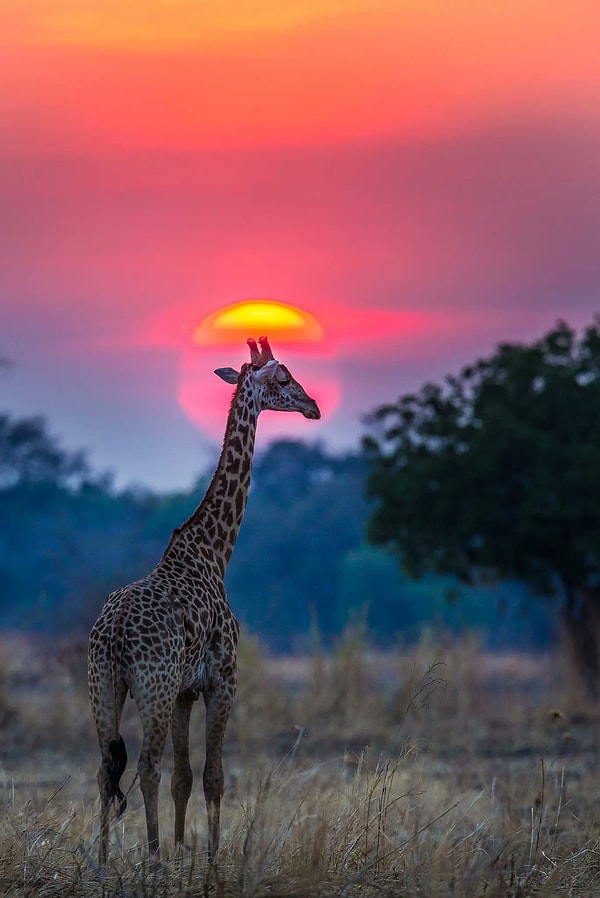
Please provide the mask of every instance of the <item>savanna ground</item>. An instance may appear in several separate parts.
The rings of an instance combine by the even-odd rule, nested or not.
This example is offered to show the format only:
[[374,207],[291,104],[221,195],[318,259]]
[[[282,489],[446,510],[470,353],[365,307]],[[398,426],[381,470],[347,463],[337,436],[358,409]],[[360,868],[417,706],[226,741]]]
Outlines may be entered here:
[[[385,654],[371,653],[360,640],[348,636],[333,654],[284,659],[268,658],[249,640],[241,646],[238,696],[226,737],[225,782],[219,871],[225,896],[337,896],[363,898],[379,896],[504,896],[597,895],[600,889],[599,709],[582,696],[560,656],[493,655],[482,652],[474,640],[452,643],[424,639],[418,647]],[[111,859],[107,871],[97,868],[98,805],[95,779],[99,756],[87,703],[84,644],[45,645],[6,633],[1,639],[0,704],[0,894],[19,896],[186,896],[205,894],[206,828],[201,779],[203,759],[203,706],[199,701],[192,720],[193,762],[196,779],[188,813],[188,847],[181,857],[173,857],[173,815],[169,790],[170,756],[167,749],[161,787],[162,869],[152,873],[144,862],[145,828],[141,795],[134,771],[141,738],[134,708],[128,703],[122,729],[131,759],[122,783],[129,792],[129,808],[112,829]]]

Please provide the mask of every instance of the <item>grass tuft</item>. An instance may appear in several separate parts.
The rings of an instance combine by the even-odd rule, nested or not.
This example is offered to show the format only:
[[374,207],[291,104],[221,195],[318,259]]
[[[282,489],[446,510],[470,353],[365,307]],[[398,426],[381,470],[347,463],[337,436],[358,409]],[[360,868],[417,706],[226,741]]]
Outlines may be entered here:
[[[556,658],[485,654],[474,640],[456,644],[428,639],[419,647],[385,654],[372,653],[365,641],[350,633],[331,655],[320,652],[305,658],[269,658],[257,643],[245,642],[240,651],[240,688],[226,741],[226,791],[222,811],[222,837],[216,877],[209,884],[209,894],[246,898],[309,896],[355,898],[427,895],[433,898],[523,898],[527,896],[596,895],[600,860],[597,772],[599,709],[581,696],[575,705]],[[2,680],[2,706],[11,709],[9,730],[2,730],[0,780],[0,895],[117,898],[181,898],[204,894],[207,880],[206,819],[199,776],[190,802],[187,847],[176,855],[172,843],[173,815],[168,786],[170,761],[166,754],[161,794],[162,868],[150,871],[146,859],[143,805],[134,770],[140,729],[131,710],[123,725],[132,761],[123,779],[131,801],[125,816],[112,824],[110,861],[106,870],[97,866],[98,804],[95,776],[99,760],[84,689],[80,651],[65,657],[40,658],[40,646],[7,643]],[[202,715],[199,708],[194,717],[192,764],[198,774],[203,766]]]

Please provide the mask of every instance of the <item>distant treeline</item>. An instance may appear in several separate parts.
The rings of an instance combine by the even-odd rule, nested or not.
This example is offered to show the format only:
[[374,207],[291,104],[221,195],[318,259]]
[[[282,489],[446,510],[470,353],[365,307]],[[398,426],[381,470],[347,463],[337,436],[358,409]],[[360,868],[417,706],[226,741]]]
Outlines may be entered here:
[[[384,549],[366,543],[366,531],[370,508],[364,491],[370,462],[361,453],[333,454],[321,446],[290,440],[274,442],[256,457],[247,511],[226,578],[230,603],[243,625],[275,651],[302,649],[321,641],[328,646],[350,625],[382,647],[416,639],[429,625],[451,632],[478,629],[489,647],[542,645],[552,638],[554,613],[547,603],[530,600],[519,583],[504,583],[495,587],[466,587],[449,577],[429,575],[416,582],[405,579],[395,558]],[[110,590],[146,574],[160,559],[172,530],[186,519],[201,500],[213,470],[204,472],[188,491],[159,494],[138,489],[116,491],[109,477],[92,472],[84,454],[65,452],[51,435],[43,418],[17,420],[7,415],[0,416],[0,626],[51,632],[86,632]]]

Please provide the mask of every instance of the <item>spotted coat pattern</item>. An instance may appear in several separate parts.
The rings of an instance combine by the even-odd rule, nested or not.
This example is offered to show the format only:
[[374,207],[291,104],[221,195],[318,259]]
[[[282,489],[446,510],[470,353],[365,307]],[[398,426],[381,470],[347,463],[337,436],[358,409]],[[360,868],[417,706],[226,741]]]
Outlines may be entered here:
[[170,729],[174,760],[171,789],[175,807],[175,844],[183,843],[186,809],[192,786],[193,776],[189,756],[189,722],[193,704],[202,694],[206,712],[206,751],[203,782],[208,818],[208,854],[213,862],[218,847],[220,802],[223,791],[222,745],[226,726],[236,687],[236,649],[239,627],[227,600],[223,579],[242,520],[249,491],[257,417],[263,409],[298,411],[308,418],[320,418],[319,408],[284,366],[274,359],[266,338],[260,338],[260,347],[250,338],[251,363],[243,366],[239,374],[230,368],[215,371],[226,382],[236,384],[219,461],[204,498],[190,518],[173,533],[160,563],[145,577],[111,593],[90,633],[88,663],[89,692],[102,756],[98,777],[101,805],[100,863],[107,861],[111,804],[117,798],[123,811],[126,801],[118,783],[128,758],[118,729],[125,700],[129,693],[136,704],[143,728],[143,741],[137,768],[145,807],[150,860],[159,861],[158,793],[163,749]]

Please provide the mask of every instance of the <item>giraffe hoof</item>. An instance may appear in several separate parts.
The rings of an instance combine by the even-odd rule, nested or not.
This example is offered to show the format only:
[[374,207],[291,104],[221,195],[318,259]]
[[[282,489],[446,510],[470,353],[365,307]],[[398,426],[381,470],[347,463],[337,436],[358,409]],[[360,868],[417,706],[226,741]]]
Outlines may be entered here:
[[148,859],[148,869],[155,877],[158,876],[164,872],[165,868],[160,859],[161,858],[150,856]]
[[174,853],[174,859],[179,859],[191,853],[193,851],[192,846],[188,845],[183,842],[177,842],[175,846]]

